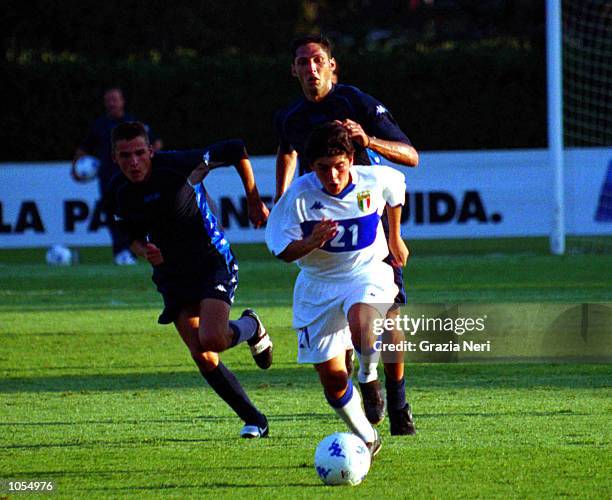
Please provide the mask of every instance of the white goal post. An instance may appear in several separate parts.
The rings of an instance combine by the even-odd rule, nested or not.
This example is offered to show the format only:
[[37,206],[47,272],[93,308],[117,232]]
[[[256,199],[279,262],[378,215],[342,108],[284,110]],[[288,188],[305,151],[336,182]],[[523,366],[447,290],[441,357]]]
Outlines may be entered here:
[[[550,249],[553,254],[563,254],[566,249],[565,235],[564,164],[564,147],[612,147],[612,0],[546,0],[547,101],[548,107],[548,154],[552,185],[552,221],[550,233]],[[610,202],[612,198],[612,163],[607,174],[608,178],[601,194],[597,217],[608,220],[612,209]]]
[[565,227],[563,151],[564,147],[563,128],[563,88],[562,65],[562,31],[561,0],[546,0],[546,41],[547,63],[547,88],[548,120],[547,118],[549,162],[553,172],[553,218],[550,236],[550,251],[556,255],[562,255],[565,251]]

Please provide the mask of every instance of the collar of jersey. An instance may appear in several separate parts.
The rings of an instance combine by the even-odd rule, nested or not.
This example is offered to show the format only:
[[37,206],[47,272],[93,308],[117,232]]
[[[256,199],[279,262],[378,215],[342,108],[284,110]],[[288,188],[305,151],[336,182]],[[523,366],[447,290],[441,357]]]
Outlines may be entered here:
[[332,87],[330,91],[326,94],[322,100],[318,102],[314,102],[307,99],[305,98],[307,97],[302,96],[302,103],[306,105],[306,106],[310,106],[315,108],[328,99],[334,92],[336,90],[337,84],[332,84]]
[[322,185],[318,179],[315,173],[315,178],[317,182],[321,187],[321,189],[326,195],[337,198],[342,199],[355,189],[358,175],[353,165],[350,170],[351,180],[347,186],[339,193],[335,195],[328,192]]

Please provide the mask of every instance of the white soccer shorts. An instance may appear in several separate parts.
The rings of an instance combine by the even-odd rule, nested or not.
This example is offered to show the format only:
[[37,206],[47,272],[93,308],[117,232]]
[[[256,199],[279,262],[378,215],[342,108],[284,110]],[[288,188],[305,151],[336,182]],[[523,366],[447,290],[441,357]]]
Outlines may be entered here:
[[344,353],[348,349],[353,348],[347,320],[348,311],[354,304],[361,303],[370,304],[378,309],[384,318],[398,291],[394,282],[392,268],[383,262],[367,275],[357,276],[341,283],[319,280],[300,273],[295,283],[293,305],[293,325],[298,335],[298,363],[322,363]]

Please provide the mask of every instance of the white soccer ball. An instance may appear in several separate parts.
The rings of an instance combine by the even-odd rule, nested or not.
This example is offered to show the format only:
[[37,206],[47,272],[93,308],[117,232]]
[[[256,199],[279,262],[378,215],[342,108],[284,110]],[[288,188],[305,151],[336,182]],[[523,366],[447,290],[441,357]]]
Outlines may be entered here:
[[342,433],[338,432],[325,437],[316,448],[314,463],[317,474],[326,485],[358,485],[365,477],[369,471],[371,460],[369,451],[362,439],[351,433]]
[[98,172],[99,167],[100,163],[99,159],[95,157],[86,155],[81,157],[76,161],[74,169],[75,172],[78,177],[84,180],[91,180],[95,178]]
[[48,250],[46,254],[46,260],[47,264],[52,265],[61,265],[66,266],[72,264],[73,258],[72,251],[68,248],[62,245],[52,245]]

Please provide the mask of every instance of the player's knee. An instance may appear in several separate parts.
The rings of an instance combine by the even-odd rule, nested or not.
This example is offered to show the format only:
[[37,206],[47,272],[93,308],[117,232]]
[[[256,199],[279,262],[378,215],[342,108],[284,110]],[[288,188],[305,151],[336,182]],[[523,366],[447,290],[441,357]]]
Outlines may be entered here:
[[374,336],[373,331],[374,319],[379,318],[372,310],[364,308],[355,310],[351,310],[348,317],[349,327],[354,345],[360,346],[365,343]]
[[218,356],[215,352],[207,351],[203,352],[199,351],[191,351],[191,355],[193,359],[197,366],[205,371],[211,371],[217,366],[218,362]]
[[348,375],[346,371],[333,371],[325,374],[321,379],[322,383],[327,394],[337,394],[343,392],[346,388],[348,384]]
[[208,328],[206,329],[200,328],[199,335],[199,340],[203,351],[221,352],[225,350],[229,347],[229,343],[221,331],[215,328]]

